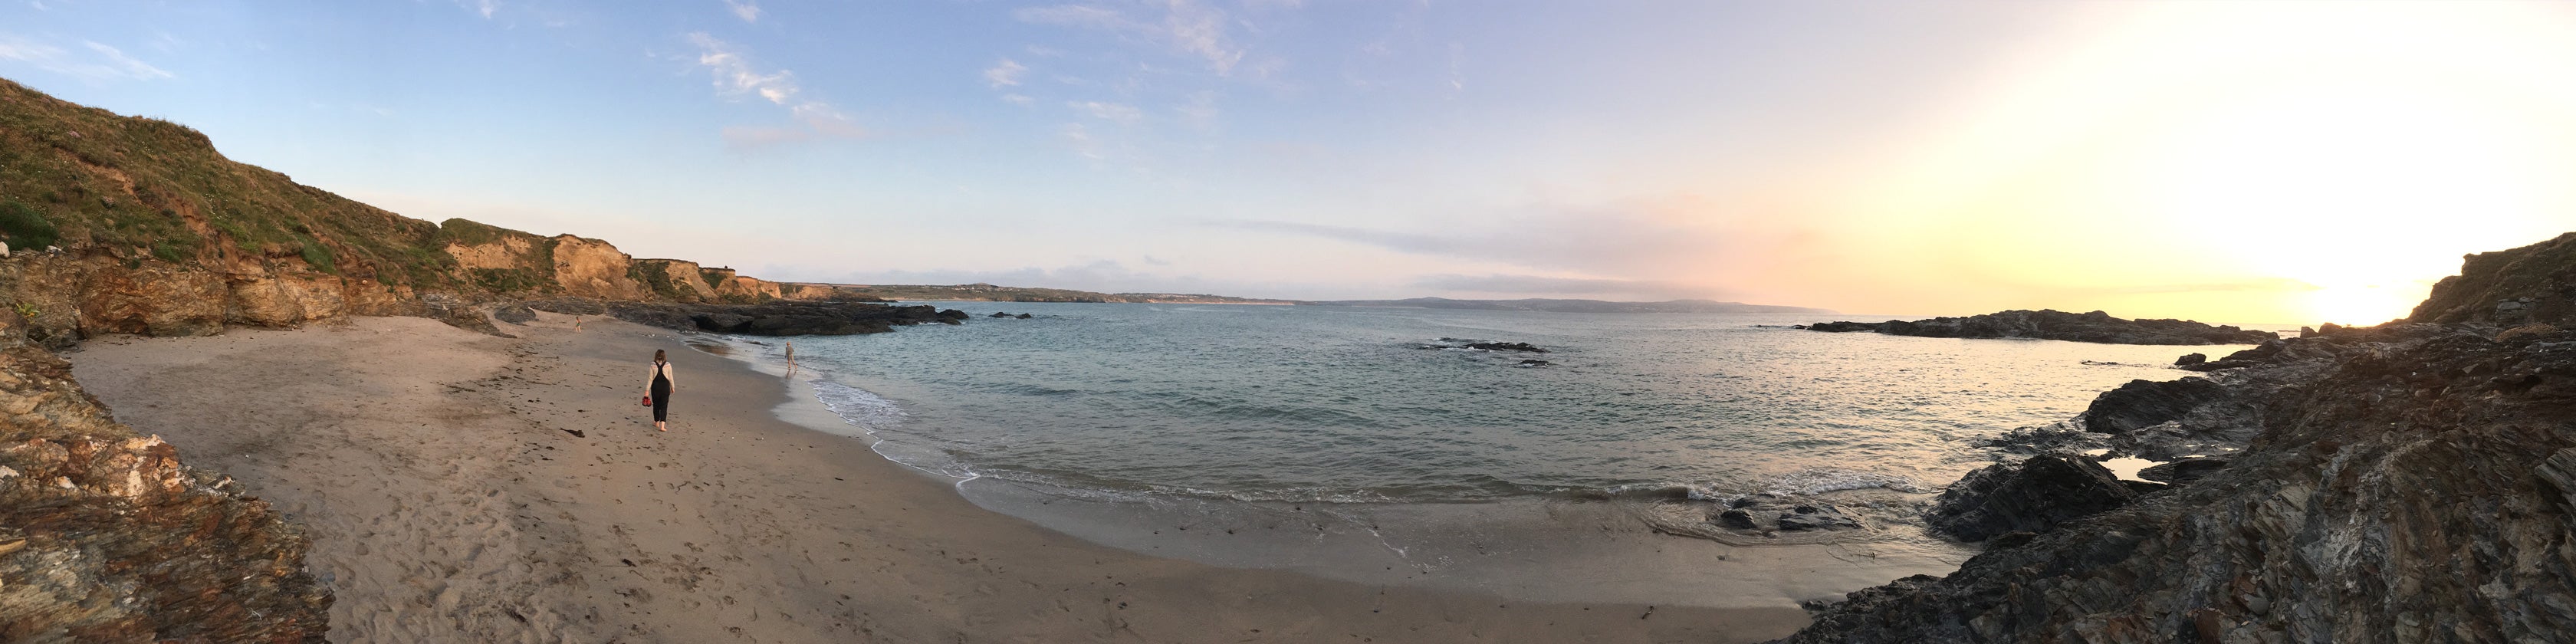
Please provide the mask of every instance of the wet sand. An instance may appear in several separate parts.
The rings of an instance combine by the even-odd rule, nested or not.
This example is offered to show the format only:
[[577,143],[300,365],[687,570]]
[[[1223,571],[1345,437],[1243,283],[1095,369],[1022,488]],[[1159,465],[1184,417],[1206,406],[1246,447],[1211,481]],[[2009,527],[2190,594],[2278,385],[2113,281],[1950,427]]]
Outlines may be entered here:
[[[78,379],[136,430],[167,437],[191,464],[222,470],[289,513],[315,540],[309,564],[336,592],[331,640],[345,642],[1754,642],[1784,635],[1807,622],[1795,607],[1707,608],[1614,603],[1527,603],[1474,592],[1336,581],[1289,571],[1220,567],[1100,546],[968,503],[945,481],[884,461],[862,441],[802,428],[772,413],[799,400],[782,379],[692,349],[666,331],[592,318],[576,333],[566,317],[544,314],[530,326],[501,325],[520,339],[483,336],[419,318],[366,318],[294,331],[238,330],[210,338],[103,338],[70,355]],[[670,433],[655,432],[639,400],[653,349],[671,351],[677,384]]]

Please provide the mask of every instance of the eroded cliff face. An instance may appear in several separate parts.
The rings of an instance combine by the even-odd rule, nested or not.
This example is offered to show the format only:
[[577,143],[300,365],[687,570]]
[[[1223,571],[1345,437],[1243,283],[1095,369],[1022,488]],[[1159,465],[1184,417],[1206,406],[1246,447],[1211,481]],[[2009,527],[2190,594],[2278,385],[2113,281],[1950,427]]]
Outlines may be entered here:
[[579,237],[567,234],[553,238],[553,278],[556,286],[563,295],[616,300],[631,300],[644,298],[647,294],[640,284],[629,276],[631,257],[604,241]]
[[174,446],[120,425],[72,380],[68,363],[21,338],[13,324],[0,337],[0,516],[0,642],[323,642],[331,595],[302,568],[307,540],[264,502],[241,494],[229,478],[183,465]]
[[714,289],[703,280],[700,266],[694,262],[674,259],[634,259],[633,269],[638,281],[649,291],[663,298],[682,303],[699,303],[713,301],[716,297]]
[[30,339],[54,349],[67,348],[86,338],[115,333],[162,336],[218,334],[226,324],[283,328],[348,315],[419,315],[420,304],[409,288],[362,279],[317,273],[223,272],[159,262],[129,262],[98,255],[38,253],[0,260],[0,292]]

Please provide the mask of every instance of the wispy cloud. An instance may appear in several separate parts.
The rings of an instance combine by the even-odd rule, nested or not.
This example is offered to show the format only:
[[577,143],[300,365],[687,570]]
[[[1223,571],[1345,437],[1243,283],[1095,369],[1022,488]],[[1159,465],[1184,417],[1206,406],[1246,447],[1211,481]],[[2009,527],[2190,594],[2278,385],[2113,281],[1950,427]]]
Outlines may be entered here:
[[1691,196],[1654,199],[1628,199],[1587,206],[1542,205],[1507,209],[1458,218],[1446,225],[1422,225],[1406,231],[1288,221],[1228,220],[1202,222],[1213,227],[1308,236],[1380,248],[1406,254],[1446,257],[1528,268],[1536,272],[1631,280],[1673,280],[1678,284],[1716,284],[1747,271],[1757,271],[1802,257],[1812,240],[1799,224],[1758,217]]
[[756,23],[762,14],[762,10],[757,4],[755,0],[721,0],[735,16],[748,23]]
[[1131,125],[1140,121],[1143,117],[1141,110],[1130,105],[1093,101],[1082,101],[1078,102],[1067,102],[1069,106],[1094,118],[1115,122],[1125,125]]
[[1096,160],[1105,159],[1099,141],[1092,136],[1087,127],[1079,123],[1068,123],[1060,131],[1060,135],[1072,146],[1076,153],[1084,157]]
[[2103,292],[2124,294],[2192,293],[2213,292],[2294,292],[2324,290],[2323,286],[2300,280],[2288,278],[2260,278],[2241,281],[2181,284],[2161,284],[2112,287],[2104,288]]
[[1132,16],[1123,10],[1092,4],[1075,4],[1022,8],[1012,14],[1017,20],[1037,24],[1049,24],[1096,30],[1144,40],[1201,60],[1220,76],[1228,75],[1245,58],[1245,51],[1233,41],[1228,28],[1234,23],[1224,11],[1192,0],[1169,0],[1143,6],[1143,16]]
[[499,8],[499,0],[458,0],[458,4],[478,14],[485,19],[492,19]]
[[81,41],[82,47],[90,52],[86,54],[12,35],[0,35],[0,60],[15,60],[44,70],[96,81],[119,80],[149,80],[175,78],[174,74],[127,55],[115,47],[93,41]]
[[1202,90],[1191,94],[1189,100],[1175,108],[1184,123],[1203,130],[1214,127],[1220,114],[1216,101],[1216,92]]
[[1022,84],[1020,78],[1028,68],[1008,58],[1004,58],[992,67],[985,70],[982,75],[992,87],[997,88],[1016,86]]
[[790,117],[803,127],[764,127],[744,126],[726,127],[722,132],[724,140],[737,147],[754,147],[819,138],[862,138],[870,133],[826,102],[801,98],[802,90],[791,71],[783,69],[765,72],[754,66],[738,47],[702,32],[689,34],[688,39],[701,50],[696,62],[710,71],[718,92],[725,95],[754,95],[770,103],[787,108]]
[[1496,274],[1476,275],[1440,274],[1425,276],[1414,281],[1411,286],[1438,291],[1526,296],[1543,295],[1667,299],[1723,296],[1723,292],[1702,287],[1657,280],[1564,277],[1520,274]]

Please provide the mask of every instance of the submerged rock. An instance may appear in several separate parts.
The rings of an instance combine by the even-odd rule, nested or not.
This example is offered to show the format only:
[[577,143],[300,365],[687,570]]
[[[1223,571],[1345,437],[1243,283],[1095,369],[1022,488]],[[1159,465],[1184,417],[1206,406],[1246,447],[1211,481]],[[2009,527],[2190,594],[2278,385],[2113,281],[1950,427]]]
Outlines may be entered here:
[[1491,351],[1507,351],[1533,353],[1548,353],[1548,350],[1523,342],[1476,342],[1465,345],[1467,348]]
[[1786,531],[1804,531],[1842,529],[1859,529],[1864,526],[1858,519],[1847,514],[1835,506],[1822,504],[1807,504],[1794,507],[1791,511],[1779,514],[1776,520],[1779,529]]

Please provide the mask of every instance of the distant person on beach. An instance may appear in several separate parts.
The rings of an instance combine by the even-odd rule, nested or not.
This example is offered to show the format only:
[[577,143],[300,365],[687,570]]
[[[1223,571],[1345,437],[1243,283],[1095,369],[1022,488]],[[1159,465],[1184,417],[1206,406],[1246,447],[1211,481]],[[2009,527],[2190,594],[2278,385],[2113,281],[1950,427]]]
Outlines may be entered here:
[[791,370],[796,366],[795,359],[795,354],[792,342],[784,342],[784,356],[787,364]]
[[648,386],[653,410],[654,423],[657,431],[667,431],[667,410],[674,383],[670,364],[665,351],[656,349],[653,362],[653,375]]

